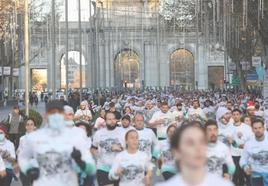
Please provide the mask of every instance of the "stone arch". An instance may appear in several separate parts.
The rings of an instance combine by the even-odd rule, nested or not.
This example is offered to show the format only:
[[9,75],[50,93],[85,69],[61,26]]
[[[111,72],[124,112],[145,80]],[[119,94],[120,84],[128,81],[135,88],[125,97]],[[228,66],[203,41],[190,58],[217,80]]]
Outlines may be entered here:
[[[82,74],[81,76],[79,69],[79,61],[77,61],[74,59],[72,61],[72,58],[75,58],[69,53],[72,52],[76,53],[76,57],[78,56],[79,58],[79,49],[75,48],[77,47],[72,48],[74,47],[68,49],[70,50],[68,51],[69,55],[68,57],[71,61],[69,64],[69,68],[68,73],[69,79],[68,88],[79,88],[80,86],[80,77],[82,76],[82,85],[84,87],[86,87],[87,83],[86,81],[88,80],[86,76],[87,72],[87,66],[89,63],[87,56],[86,55],[85,56],[86,52],[84,48],[82,48]],[[60,51],[56,61],[58,65],[58,71],[59,73],[57,77],[58,77],[60,87],[62,88],[66,88],[66,79],[65,60],[64,60],[66,53],[65,48],[62,48]]]
[[195,62],[193,53],[187,49],[183,48],[178,48],[172,51],[169,57],[169,59],[170,85],[173,86],[178,86],[183,89],[190,90],[194,89],[195,85]]
[[137,52],[135,50],[127,48],[123,48],[125,49],[122,49],[117,53],[116,54],[113,61],[114,73],[114,83],[116,87],[120,87],[125,86],[132,88],[139,88],[141,85],[141,76],[140,72],[141,64],[141,59]]

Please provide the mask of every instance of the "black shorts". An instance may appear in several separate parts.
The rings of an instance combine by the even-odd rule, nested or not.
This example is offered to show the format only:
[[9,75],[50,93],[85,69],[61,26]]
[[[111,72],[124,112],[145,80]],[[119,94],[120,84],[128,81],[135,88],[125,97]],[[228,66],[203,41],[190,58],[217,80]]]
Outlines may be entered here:
[[176,174],[166,171],[162,173],[162,177],[163,176],[165,181],[166,181],[173,177],[173,176]]
[[115,181],[110,180],[109,177],[109,173],[101,170],[97,170],[97,181],[99,186],[103,186],[113,184],[114,186],[118,186],[119,184],[119,180]]

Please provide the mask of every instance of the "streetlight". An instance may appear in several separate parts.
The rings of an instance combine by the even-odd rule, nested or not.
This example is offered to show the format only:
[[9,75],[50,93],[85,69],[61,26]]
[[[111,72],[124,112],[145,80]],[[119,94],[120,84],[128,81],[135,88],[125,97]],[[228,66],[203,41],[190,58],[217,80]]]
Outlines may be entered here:
[[25,5],[24,3],[25,8],[24,17],[24,48],[25,46],[24,54],[25,72],[25,103],[26,115],[29,116],[29,23],[28,6],[28,0],[25,0]]

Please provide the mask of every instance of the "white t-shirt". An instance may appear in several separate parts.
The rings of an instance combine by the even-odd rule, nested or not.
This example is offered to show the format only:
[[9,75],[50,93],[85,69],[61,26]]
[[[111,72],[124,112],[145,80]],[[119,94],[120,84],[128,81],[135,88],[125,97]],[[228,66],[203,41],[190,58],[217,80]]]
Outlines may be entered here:
[[229,147],[230,147],[230,144],[228,142],[228,138],[232,138],[233,137],[235,133],[235,129],[232,123],[230,123],[226,125],[219,123],[218,126],[219,127],[218,130],[218,140],[222,142]]
[[91,111],[87,109],[83,110],[80,109],[76,111],[75,116],[76,117],[83,117],[80,119],[84,119],[84,117],[88,117],[92,119],[92,115]]
[[137,130],[132,126],[130,126],[126,128],[122,127],[121,128],[124,133],[123,136],[125,140],[125,136],[128,131],[133,130]]
[[154,133],[151,129],[145,128],[141,130],[137,130],[139,137],[139,149],[141,152],[145,152],[151,159],[152,155],[157,156],[159,156],[160,150],[159,152],[159,148],[158,141]]
[[226,145],[219,141],[218,141],[214,144],[209,144],[208,147],[207,158],[208,156],[207,167],[209,172],[212,173],[219,175],[217,176],[222,176],[223,174],[223,165],[226,164],[229,170],[230,168],[235,170],[235,167],[231,154],[230,150]]
[[255,116],[264,117],[264,111],[260,110],[256,111],[255,112],[254,114]]
[[183,120],[184,116],[184,115],[183,111],[174,110],[172,113],[173,119],[175,121],[179,121]]
[[113,152],[112,149],[112,145],[119,145],[124,148],[125,146],[124,139],[124,132],[121,127],[117,127],[113,130],[109,130],[106,128],[101,129],[97,131],[93,137],[93,139],[92,146],[97,148],[98,150],[97,165],[97,169],[102,171],[109,172],[115,157],[118,153],[119,152]]
[[161,172],[166,172],[166,171],[168,172],[175,173],[177,172],[175,164],[175,161],[171,152],[170,142],[167,138],[166,140],[159,141],[159,144],[161,155],[163,158],[163,160],[161,168]]
[[14,144],[10,141],[6,139],[2,142],[0,142],[0,156],[2,157],[6,168],[11,169],[12,169],[12,164],[8,161],[3,158],[4,154],[6,154],[6,153],[10,155],[13,159],[16,159],[15,149]]
[[[227,181],[220,177],[216,175],[209,173],[207,173],[205,178],[204,178],[203,182],[194,186],[233,186],[233,184],[231,182]],[[180,175],[176,175],[169,180],[163,183],[156,185],[159,186],[190,186],[190,185],[186,183]]]
[[[150,158],[143,152],[138,151],[134,154],[130,154],[126,151],[123,151],[117,155],[113,161],[112,169],[111,169],[109,173],[109,177],[113,180],[118,180],[120,177],[120,181],[119,185],[122,186],[144,186],[144,178],[146,171],[152,170],[153,166],[151,162],[150,163]],[[123,176],[119,177],[115,174],[118,168],[123,168]]]
[[0,157],[0,171],[4,171],[5,169],[5,165],[3,160],[1,156]]
[[243,123],[242,123],[238,126],[234,125],[234,127],[235,131],[233,135],[233,139],[236,143],[236,145],[231,145],[231,152],[232,156],[241,156],[243,149],[238,147],[240,146],[238,145],[242,145],[244,144],[251,139],[254,135],[251,128],[247,125]]
[[262,173],[267,173],[268,171],[268,135],[265,135],[265,137],[263,141],[257,141],[255,137],[251,138],[250,140],[246,142],[243,152],[241,156],[240,163],[240,167],[249,166],[252,168],[252,171]]
[[198,116],[202,118],[202,119],[206,119],[206,116],[204,112],[200,107],[196,109],[192,107],[188,110],[188,118],[193,120],[197,119]]
[[50,185],[61,186],[78,186],[77,172],[79,168],[71,156],[74,148],[80,151],[82,156],[83,161],[94,166],[94,162],[92,157],[88,149],[87,137],[82,129],[78,129],[74,130],[66,127],[58,131],[46,127],[36,131],[32,133],[27,136],[24,141],[25,145],[20,150],[18,156],[18,162],[21,169],[24,174],[30,167],[38,167],[40,170],[40,175],[38,179],[34,181],[33,186],[46,186]]
[[164,123],[163,123],[159,125],[157,125],[157,137],[160,138],[166,138],[167,136],[166,131],[168,127],[174,120],[172,113],[169,110],[167,113],[163,113],[160,109],[160,111],[155,112],[152,117],[150,121],[150,122],[154,122],[158,120],[164,120]]

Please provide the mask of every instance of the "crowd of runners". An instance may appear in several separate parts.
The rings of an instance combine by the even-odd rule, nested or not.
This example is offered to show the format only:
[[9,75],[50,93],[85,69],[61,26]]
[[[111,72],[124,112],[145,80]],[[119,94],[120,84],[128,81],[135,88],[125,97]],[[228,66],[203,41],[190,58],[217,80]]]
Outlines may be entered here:
[[[80,99],[78,94],[71,94],[66,101],[63,96],[58,100],[49,100],[46,104],[46,112],[43,118],[43,125],[38,127],[34,118],[26,117],[21,115],[19,106],[15,106],[11,113],[7,116],[7,121],[0,124],[0,186],[10,186],[12,180],[20,180],[23,186],[90,186],[94,185],[105,186],[148,186],[152,185],[167,186],[259,186],[268,186],[268,101],[256,92],[222,91],[204,91],[188,92],[151,90],[149,91],[99,92]],[[155,176],[159,178],[157,182],[153,180]],[[25,131],[23,135],[21,131]]]

